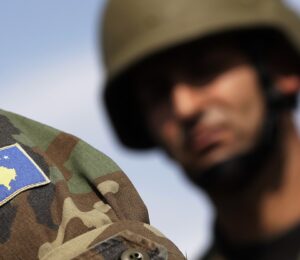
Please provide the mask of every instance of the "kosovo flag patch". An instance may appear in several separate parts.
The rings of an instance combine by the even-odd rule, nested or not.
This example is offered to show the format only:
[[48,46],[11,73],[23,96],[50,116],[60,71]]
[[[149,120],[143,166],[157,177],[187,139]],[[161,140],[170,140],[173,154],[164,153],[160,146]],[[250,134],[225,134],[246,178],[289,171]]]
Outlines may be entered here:
[[0,149],[0,206],[7,202],[21,192],[29,189],[35,187],[45,185],[51,182],[41,169],[19,144],[16,144],[1,148]]

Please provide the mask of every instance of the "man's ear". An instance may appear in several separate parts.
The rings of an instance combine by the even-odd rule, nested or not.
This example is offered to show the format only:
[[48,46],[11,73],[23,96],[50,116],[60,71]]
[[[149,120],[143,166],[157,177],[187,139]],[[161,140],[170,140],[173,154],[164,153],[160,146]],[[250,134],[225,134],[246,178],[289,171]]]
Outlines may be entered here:
[[281,94],[289,96],[290,95],[296,94],[299,91],[300,87],[300,76],[296,75],[280,75],[276,80],[276,85],[278,89],[278,90]]

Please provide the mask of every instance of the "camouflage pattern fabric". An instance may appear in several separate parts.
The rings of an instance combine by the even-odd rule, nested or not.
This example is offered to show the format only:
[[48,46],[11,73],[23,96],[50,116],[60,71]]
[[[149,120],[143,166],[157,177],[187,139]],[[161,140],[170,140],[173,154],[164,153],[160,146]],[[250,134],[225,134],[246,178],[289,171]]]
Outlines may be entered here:
[[[113,161],[84,142],[73,136],[12,113],[0,110],[0,149],[17,145],[37,169],[41,170],[49,182],[21,188],[18,192],[3,200],[0,209],[0,259],[56,259],[185,259],[176,246],[150,225],[146,207],[128,178]],[[19,172],[12,169],[4,170],[3,164],[0,173],[0,192],[1,198],[18,184],[18,179],[23,167],[21,163]],[[0,166],[2,160],[9,159],[7,155],[0,159]]]

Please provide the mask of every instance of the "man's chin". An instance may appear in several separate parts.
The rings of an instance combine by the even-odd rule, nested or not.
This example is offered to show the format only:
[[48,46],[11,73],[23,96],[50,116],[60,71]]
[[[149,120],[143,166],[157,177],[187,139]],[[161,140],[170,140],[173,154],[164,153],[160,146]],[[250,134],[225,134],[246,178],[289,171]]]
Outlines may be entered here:
[[185,174],[190,181],[191,181],[198,186],[206,190],[209,190],[222,184],[223,187],[224,183],[225,180],[226,182],[225,176],[231,175],[232,171],[225,170],[225,168],[227,169],[228,167],[223,167],[229,163],[224,160],[225,161],[221,161],[213,163],[202,164],[201,167],[193,167],[193,169],[186,167],[184,169]]
[[[214,153],[213,157],[207,157],[207,163],[200,166],[202,167],[193,167],[193,169],[184,166],[184,168],[186,175],[193,183],[209,192],[212,191],[238,193],[248,187],[252,186],[253,183],[257,181],[262,170],[271,158],[277,153],[280,142],[275,119],[271,116],[265,120],[265,124],[261,131],[259,138],[252,148],[245,150],[239,154],[234,154],[224,150],[219,150],[219,153]],[[227,154],[227,157],[221,155]]]
[[210,163],[208,162],[200,167],[195,167],[194,169],[184,168],[187,177],[195,184],[205,190],[210,191],[216,190],[220,191],[231,192],[238,191],[243,189],[252,182],[258,172],[260,167],[261,167],[259,158],[257,158],[256,153],[248,152],[240,155],[232,156],[229,158],[216,160]]

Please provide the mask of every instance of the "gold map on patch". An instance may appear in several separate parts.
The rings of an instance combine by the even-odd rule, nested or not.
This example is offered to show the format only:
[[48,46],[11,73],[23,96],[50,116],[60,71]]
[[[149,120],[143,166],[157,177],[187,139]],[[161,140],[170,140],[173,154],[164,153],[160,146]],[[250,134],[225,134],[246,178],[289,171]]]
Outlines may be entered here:
[[11,181],[15,180],[17,176],[16,170],[15,169],[11,169],[1,166],[0,167],[0,185],[4,185],[9,191],[11,188],[10,184],[11,182]]

